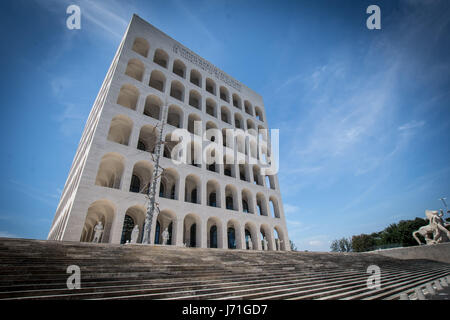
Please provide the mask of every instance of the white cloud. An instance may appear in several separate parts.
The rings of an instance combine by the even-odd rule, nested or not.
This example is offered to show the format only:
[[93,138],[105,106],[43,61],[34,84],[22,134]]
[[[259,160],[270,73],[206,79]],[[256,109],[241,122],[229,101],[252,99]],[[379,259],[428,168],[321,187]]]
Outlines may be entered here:
[[398,128],[399,131],[403,131],[410,130],[422,127],[425,125],[425,121],[418,121],[414,120],[412,121],[411,121],[398,127]]

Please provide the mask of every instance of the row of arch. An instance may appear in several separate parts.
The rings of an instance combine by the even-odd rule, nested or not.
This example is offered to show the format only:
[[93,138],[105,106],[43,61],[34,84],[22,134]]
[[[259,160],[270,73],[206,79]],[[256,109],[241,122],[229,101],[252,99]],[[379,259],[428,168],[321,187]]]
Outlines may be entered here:
[[[188,119],[187,130],[190,134],[201,136],[202,131],[206,141],[216,142],[209,147],[220,152],[220,144],[227,148],[258,160],[264,164],[268,164],[270,157],[270,151],[267,145],[267,130],[260,131],[258,138],[243,131],[224,128],[220,131],[218,127],[212,121],[207,121],[203,132],[202,121],[194,115],[191,114]],[[111,121],[108,133],[107,139],[114,142],[128,146],[133,126],[133,122],[127,115],[117,115]],[[158,132],[155,126],[149,125],[143,125],[140,129],[137,145],[136,147],[140,150],[154,153],[154,148],[158,140]],[[195,141],[195,139],[191,139],[186,145],[187,156],[190,158],[186,163],[192,163],[196,160],[197,164],[201,164],[202,156],[202,146],[203,142]],[[175,155],[172,155],[172,151],[176,151],[175,147],[180,142],[180,138],[168,132],[164,139],[165,144],[164,155],[170,158],[174,159]],[[169,113],[168,121],[173,124],[177,124],[180,120],[176,113]],[[224,156],[223,163],[233,164],[234,156],[228,155]],[[182,153],[181,145],[178,151]],[[227,154],[225,148],[222,153]],[[243,158],[236,155],[236,158]],[[210,153],[214,152],[207,150]]]
[[[157,189],[160,198],[164,198],[177,200],[219,208],[264,216],[270,216],[274,218],[280,218],[280,208],[278,198],[274,195],[270,195],[268,201],[263,192],[257,192],[254,196],[250,189],[244,187],[240,190],[232,184],[227,184],[223,189],[216,179],[210,179],[205,182],[202,181],[199,175],[191,174],[182,179],[175,168],[166,168],[161,175],[159,186]],[[125,164],[124,157],[116,153],[107,153],[101,160],[97,174],[95,184],[100,186],[118,189],[122,188],[121,181]],[[142,160],[134,163],[132,174],[128,191],[138,193],[147,194],[153,177],[153,165],[148,161]]]
[[[201,111],[205,110],[207,114],[237,128],[245,130],[251,130],[262,129],[266,128],[262,125],[257,126],[253,120],[249,119],[246,122],[240,112],[232,112],[227,106],[223,105],[219,109],[217,104],[214,99],[206,98],[204,102],[202,102],[202,96],[195,90],[190,90],[188,104],[193,107]],[[132,110],[136,110],[138,101],[140,94],[138,89],[134,86],[130,84],[125,84],[121,87],[116,103]],[[146,97],[143,114],[159,120],[161,120],[161,112],[163,104],[160,98],[153,94],[151,94]],[[172,89],[183,85],[175,80],[172,83],[170,96],[175,97],[184,97],[184,92],[177,89],[172,90]],[[181,108],[175,105],[171,105],[169,108],[169,115],[172,108],[173,109],[172,113],[177,114],[179,118],[182,118],[183,112]],[[182,122],[177,120],[176,124],[170,124],[176,127],[180,126]],[[184,101],[184,98],[177,100]]]
[[[156,217],[152,226],[151,244],[163,244],[163,231],[167,230],[169,234],[167,245],[180,245],[190,247],[266,250],[287,250],[288,241],[281,227],[277,226],[271,227],[267,224],[258,225],[252,221],[240,222],[232,218],[224,221],[214,216],[203,219],[196,213],[189,213],[179,218],[172,210],[162,210]],[[90,205],[87,212],[83,229],[81,234],[80,241],[89,242],[93,240],[95,226],[100,220],[104,226],[101,242],[106,243],[111,242],[113,237],[112,233],[113,221],[117,218],[114,205],[108,200],[99,200]],[[121,228],[120,243],[125,243],[130,240],[133,227],[138,224],[139,229],[138,244],[142,241],[146,209],[140,205],[135,205],[126,210]]]
[[[230,94],[229,90],[224,86],[217,87],[215,81],[207,77],[203,80],[201,73],[197,70],[193,69],[189,73],[189,82],[201,88],[203,88],[210,94],[216,96],[218,95],[220,99],[228,103],[232,103],[233,106],[241,110],[243,106],[246,113],[252,116],[256,116],[260,121],[264,121],[263,111],[255,105],[254,111],[251,103],[246,99],[242,105],[242,100],[237,93]],[[125,73],[139,81],[142,81],[145,70],[144,63],[137,58],[133,58],[128,61]],[[133,42],[132,50],[146,58],[148,57],[150,46],[147,40],[138,37]],[[150,80],[149,85],[161,91],[165,91],[165,76],[161,71],[153,70]],[[167,52],[159,48],[155,50],[153,57],[153,62],[166,69],[169,67],[169,56]],[[175,59],[172,65],[172,72],[182,78],[187,80],[187,69],[185,64],[179,59]],[[179,89],[174,87],[174,93],[177,94]]]

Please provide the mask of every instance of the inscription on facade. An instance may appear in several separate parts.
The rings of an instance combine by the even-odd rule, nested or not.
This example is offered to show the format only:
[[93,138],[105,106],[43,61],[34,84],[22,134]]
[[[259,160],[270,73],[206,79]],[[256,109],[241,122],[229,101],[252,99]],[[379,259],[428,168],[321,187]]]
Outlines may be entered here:
[[210,74],[215,76],[215,78],[224,82],[238,91],[241,92],[241,83],[233,79],[216,67],[189,50],[177,44],[173,45],[173,52],[179,55],[185,59],[191,62],[197,66]]

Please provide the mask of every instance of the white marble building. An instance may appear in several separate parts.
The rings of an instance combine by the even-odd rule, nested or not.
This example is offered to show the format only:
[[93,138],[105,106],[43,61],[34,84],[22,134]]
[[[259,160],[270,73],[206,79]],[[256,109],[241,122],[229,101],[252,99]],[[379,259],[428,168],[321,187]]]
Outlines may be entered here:
[[[164,169],[157,185],[157,201],[160,211],[154,215],[151,233],[151,243],[162,244],[162,231],[168,227],[170,245],[210,248],[228,248],[264,250],[263,237],[267,239],[267,250],[289,250],[289,242],[277,174],[263,176],[262,163],[271,157],[270,138],[251,130],[266,129],[268,125],[262,97],[151,25],[134,14],[123,38],[91,111],[57,208],[48,239],[75,241],[93,241],[93,227],[101,220],[105,227],[101,243],[123,243],[130,238],[131,230],[135,224],[139,225],[141,242],[148,198],[146,193],[154,170],[152,153],[163,116],[167,116],[162,138],[168,142],[161,151],[161,165]],[[186,129],[192,139],[187,148],[187,163],[176,164],[170,159],[175,142],[171,142],[171,135],[177,128]],[[209,163],[202,161],[202,153],[217,157],[221,153],[224,161]],[[216,135],[204,134],[211,127],[218,130]],[[240,129],[230,136],[225,129]],[[264,154],[258,157],[258,149]]]

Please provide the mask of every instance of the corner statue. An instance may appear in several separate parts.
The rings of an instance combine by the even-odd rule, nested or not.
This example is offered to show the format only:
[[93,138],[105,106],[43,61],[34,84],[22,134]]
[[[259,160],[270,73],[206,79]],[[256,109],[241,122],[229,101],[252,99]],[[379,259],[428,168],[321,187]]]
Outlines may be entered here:
[[162,243],[163,245],[167,245],[167,243],[169,239],[169,235],[168,228],[165,228],[162,234],[162,238],[163,242]]
[[445,242],[450,241],[450,232],[445,227],[450,225],[449,223],[445,223],[443,219],[443,212],[444,211],[440,210],[440,214],[438,211],[426,210],[425,213],[426,217],[429,221],[429,224],[420,228],[416,231],[413,232],[413,236],[420,246],[422,244],[420,240],[417,236],[418,234],[422,235],[425,239],[427,245],[430,244],[442,243]]
[[97,243],[99,243],[104,229],[101,221],[100,220],[94,228],[94,237],[92,241],[92,242]]
[[135,225],[131,233],[131,239],[130,243],[137,243],[138,238],[139,234],[139,229],[138,225]]

